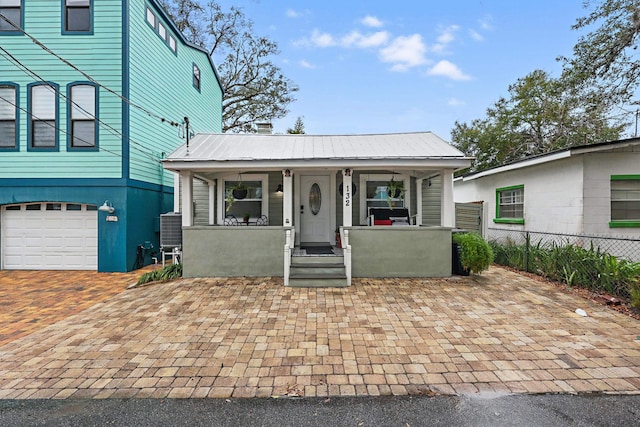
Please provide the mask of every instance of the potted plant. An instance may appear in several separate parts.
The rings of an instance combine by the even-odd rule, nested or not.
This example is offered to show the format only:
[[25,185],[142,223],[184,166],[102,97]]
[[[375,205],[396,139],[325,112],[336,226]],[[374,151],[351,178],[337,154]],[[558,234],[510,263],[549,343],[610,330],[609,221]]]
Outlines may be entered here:
[[494,258],[494,254],[489,244],[477,233],[454,233],[452,236],[452,269],[454,274],[467,275],[471,273],[479,273],[487,269],[492,263]]
[[248,212],[243,215],[243,220],[245,224],[248,224],[249,223],[250,215]]
[[387,183],[387,202],[390,208],[393,209],[393,203],[392,203],[394,199],[399,199],[401,200],[404,196],[404,181],[395,181],[393,176]]
[[232,188],[232,194],[235,199],[240,200],[246,198],[248,193],[248,189],[246,185],[241,181],[240,181],[233,187]]

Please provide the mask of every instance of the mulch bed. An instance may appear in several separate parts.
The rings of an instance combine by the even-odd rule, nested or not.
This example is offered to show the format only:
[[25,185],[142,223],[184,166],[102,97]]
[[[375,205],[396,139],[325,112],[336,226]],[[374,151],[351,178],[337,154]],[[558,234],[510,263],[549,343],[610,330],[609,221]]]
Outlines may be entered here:
[[636,319],[640,321],[640,310],[631,306],[627,300],[587,289],[579,287],[571,287],[564,283],[556,281],[531,273],[515,269],[510,267],[495,264],[493,265],[525,276],[531,279],[550,284],[557,288],[571,294],[576,295],[584,299],[589,300],[597,304],[606,306],[620,313]]

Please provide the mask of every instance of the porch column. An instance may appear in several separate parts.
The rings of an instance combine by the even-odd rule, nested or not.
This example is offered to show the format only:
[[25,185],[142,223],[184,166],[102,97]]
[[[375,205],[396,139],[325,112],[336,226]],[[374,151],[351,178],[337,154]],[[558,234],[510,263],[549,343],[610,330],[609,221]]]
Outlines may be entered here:
[[345,169],[342,171],[343,185],[343,226],[348,227],[352,227],[352,207],[353,203],[352,180],[352,169]]
[[423,211],[422,207],[423,191],[423,184],[424,178],[416,179],[416,216],[415,225],[422,226],[422,221]]
[[193,226],[193,173],[189,171],[180,171],[180,178],[182,185],[182,227]]
[[283,175],[283,226],[293,226],[293,179],[292,181],[293,173],[288,169],[282,171]]
[[173,211],[176,212],[181,212],[180,203],[180,174],[178,173],[174,173],[174,204]]
[[455,208],[453,194],[453,170],[442,170],[441,173],[442,180],[441,201],[441,225],[444,227],[455,227]]
[[215,203],[215,181],[207,181],[208,187],[208,210],[209,216],[208,221],[209,225],[213,225],[215,222],[215,209],[214,211]]

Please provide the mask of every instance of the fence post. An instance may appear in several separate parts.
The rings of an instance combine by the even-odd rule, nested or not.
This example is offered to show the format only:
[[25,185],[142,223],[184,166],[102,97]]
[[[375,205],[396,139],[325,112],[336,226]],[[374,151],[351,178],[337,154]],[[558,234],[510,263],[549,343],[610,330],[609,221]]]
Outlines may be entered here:
[[530,235],[528,231],[526,231],[525,234],[525,243],[526,241],[525,248],[525,271],[529,273],[529,265],[530,245]]

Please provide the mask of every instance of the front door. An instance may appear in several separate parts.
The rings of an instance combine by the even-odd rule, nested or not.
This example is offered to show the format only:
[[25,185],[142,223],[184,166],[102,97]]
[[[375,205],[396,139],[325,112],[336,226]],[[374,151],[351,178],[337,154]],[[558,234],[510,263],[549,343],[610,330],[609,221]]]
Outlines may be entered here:
[[330,176],[306,176],[304,175],[300,177],[300,231],[300,243],[327,243],[331,242],[330,217],[331,219],[330,186]]

